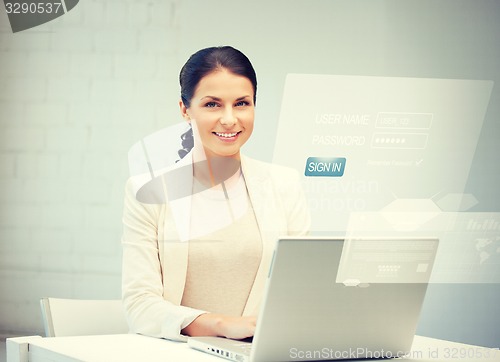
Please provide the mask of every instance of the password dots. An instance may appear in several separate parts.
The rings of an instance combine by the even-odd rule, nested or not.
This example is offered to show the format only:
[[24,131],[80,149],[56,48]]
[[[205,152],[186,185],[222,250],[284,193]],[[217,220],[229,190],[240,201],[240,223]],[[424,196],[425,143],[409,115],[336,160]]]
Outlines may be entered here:
[[406,138],[394,137],[379,137],[375,138],[375,143],[378,144],[405,144],[406,142]]

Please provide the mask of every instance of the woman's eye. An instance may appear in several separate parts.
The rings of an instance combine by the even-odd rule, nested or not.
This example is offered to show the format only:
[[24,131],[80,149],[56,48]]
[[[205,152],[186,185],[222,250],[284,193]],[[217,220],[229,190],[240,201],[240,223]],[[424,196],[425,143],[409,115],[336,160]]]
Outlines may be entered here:
[[240,101],[236,103],[236,106],[248,106],[249,104],[249,102],[245,101]]
[[217,103],[215,102],[209,102],[205,104],[205,107],[212,108],[217,107]]

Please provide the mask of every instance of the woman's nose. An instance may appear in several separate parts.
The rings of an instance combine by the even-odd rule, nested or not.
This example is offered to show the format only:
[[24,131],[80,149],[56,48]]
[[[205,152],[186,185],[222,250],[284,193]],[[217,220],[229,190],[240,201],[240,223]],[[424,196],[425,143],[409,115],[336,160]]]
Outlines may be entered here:
[[237,121],[232,109],[226,109],[223,114],[220,121],[222,125],[227,126],[233,126]]

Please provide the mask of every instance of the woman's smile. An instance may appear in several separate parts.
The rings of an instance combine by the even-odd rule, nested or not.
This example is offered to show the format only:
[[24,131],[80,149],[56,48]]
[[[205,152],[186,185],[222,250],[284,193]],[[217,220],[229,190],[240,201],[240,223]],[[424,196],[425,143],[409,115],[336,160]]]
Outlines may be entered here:
[[214,135],[218,137],[221,141],[226,142],[232,142],[236,140],[237,138],[241,133],[241,131],[237,131],[239,132],[229,132],[231,133],[225,132],[212,132]]

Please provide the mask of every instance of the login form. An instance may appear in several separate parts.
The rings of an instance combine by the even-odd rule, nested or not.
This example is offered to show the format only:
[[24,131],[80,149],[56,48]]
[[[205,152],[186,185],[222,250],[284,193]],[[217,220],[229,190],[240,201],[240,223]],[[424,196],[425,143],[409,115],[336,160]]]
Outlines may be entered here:
[[286,79],[274,153],[273,162],[294,168],[303,175],[303,186],[307,196],[313,222],[313,231],[342,233],[347,230],[351,213],[377,212],[389,207],[395,212],[400,205],[407,211],[414,209],[420,213],[423,204],[431,207],[427,211],[459,212],[464,203],[463,194],[493,85],[492,81],[331,75],[289,74]]

